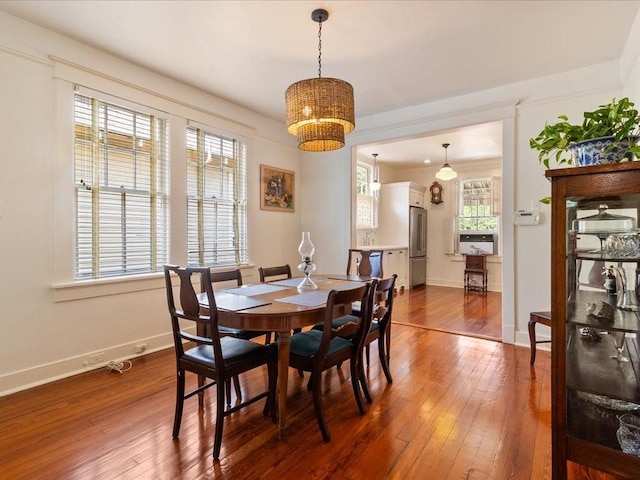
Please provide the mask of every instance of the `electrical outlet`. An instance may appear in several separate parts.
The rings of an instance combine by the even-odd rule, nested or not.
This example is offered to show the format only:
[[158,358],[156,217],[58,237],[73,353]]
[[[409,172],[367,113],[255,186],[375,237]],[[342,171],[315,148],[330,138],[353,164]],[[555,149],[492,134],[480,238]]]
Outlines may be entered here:
[[103,352],[99,352],[93,354],[88,357],[84,363],[85,366],[98,364],[104,361],[104,357],[105,353]]
[[147,346],[146,343],[140,343],[142,344],[137,344],[135,347],[135,353],[138,354],[143,353],[146,349]]

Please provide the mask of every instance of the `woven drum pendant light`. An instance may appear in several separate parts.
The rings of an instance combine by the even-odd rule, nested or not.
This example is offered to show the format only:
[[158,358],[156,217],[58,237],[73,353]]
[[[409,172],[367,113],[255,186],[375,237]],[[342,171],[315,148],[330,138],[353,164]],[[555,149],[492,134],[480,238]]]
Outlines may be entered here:
[[318,78],[312,78],[299,81],[289,86],[285,92],[287,130],[290,134],[298,136],[298,148],[307,151],[329,151],[341,148],[345,145],[344,135],[351,132],[355,128],[353,88],[349,83],[339,79],[321,77],[321,39],[322,23],[328,19],[328,12],[323,9],[317,9],[312,12],[311,18],[319,23],[318,66]]

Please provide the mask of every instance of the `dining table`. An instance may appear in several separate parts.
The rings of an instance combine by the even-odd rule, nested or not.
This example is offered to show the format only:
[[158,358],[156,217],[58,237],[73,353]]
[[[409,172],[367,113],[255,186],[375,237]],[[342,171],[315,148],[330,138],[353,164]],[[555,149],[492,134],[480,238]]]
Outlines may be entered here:
[[[219,325],[245,330],[264,331],[272,331],[277,333],[278,369],[276,400],[279,437],[283,438],[286,420],[291,330],[310,326],[323,321],[328,294],[332,290],[346,290],[358,288],[365,282],[369,282],[373,277],[352,275],[314,275],[312,279],[316,283],[317,289],[298,289],[304,277],[298,277],[266,283],[250,284],[237,287],[214,290]],[[206,295],[199,294],[201,308],[208,308]],[[343,314],[351,313],[346,310]]]

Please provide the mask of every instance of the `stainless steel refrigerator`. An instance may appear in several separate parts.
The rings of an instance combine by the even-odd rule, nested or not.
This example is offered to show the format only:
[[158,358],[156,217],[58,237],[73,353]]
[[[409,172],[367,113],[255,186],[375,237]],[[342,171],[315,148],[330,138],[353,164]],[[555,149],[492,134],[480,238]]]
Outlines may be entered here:
[[410,206],[409,231],[409,282],[410,287],[421,285],[426,283],[426,265],[427,243],[427,212],[424,208]]

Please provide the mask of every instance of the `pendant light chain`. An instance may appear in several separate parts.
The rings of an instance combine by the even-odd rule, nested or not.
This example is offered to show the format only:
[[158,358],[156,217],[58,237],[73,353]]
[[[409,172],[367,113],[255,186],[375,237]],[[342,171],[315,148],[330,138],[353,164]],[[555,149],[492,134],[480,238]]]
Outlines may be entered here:
[[319,21],[318,44],[318,73],[318,77],[321,78],[321,50],[322,42],[321,37],[322,25],[323,21]]

